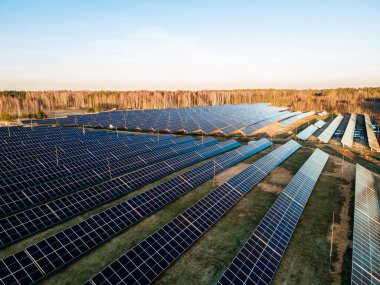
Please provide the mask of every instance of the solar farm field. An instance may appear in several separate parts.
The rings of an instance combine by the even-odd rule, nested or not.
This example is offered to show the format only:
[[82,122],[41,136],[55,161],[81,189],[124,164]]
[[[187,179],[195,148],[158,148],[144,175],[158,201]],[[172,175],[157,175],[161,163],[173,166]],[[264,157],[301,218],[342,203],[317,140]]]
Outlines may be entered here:
[[[368,139],[365,154],[358,159],[348,153],[354,153],[355,115],[290,112],[286,108],[262,104],[138,111],[118,111],[33,122],[26,120],[22,126],[0,128],[1,161],[0,210],[0,284],[267,284],[378,284],[379,276],[377,235],[378,229],[378,183],[379,165],[370,158],[376,151],[376,135],[369,116],[364,116]],[[334,141],[337,131],[345,133],[343,143]],[[268,135],[269,129],[277,131]]]

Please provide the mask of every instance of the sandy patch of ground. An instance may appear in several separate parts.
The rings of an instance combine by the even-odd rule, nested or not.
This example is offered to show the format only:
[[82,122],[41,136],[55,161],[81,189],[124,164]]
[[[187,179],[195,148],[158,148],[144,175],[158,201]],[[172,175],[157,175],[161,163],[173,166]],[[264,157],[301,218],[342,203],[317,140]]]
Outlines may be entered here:
[[284,132],[284,127],[283,127],[277,122],[276,122],[269,125],[257,130],[250,135],[262,134],[266,134],[269,136],[275,136],[280,133]]
[[228,180],[242,171],[252,164],[242,163],[238,163],[238,164],[234,166],[227,169],[215,177],[215,182],[217,186],[221,185]]
[[[332,227],[334,231],[333,242],[337,249],[337,261],[333,263],[334,270],[330,273],[333,280],[333,284],[341,284],[341,276],[343,261],[344,254],[347,247],[352,247],[352,241],[348,240],[348,236],[350,229],[350,221],[349,208],[350,202],[352,198],[351,194],[352,184],[352,180],[355,175],[355,165],[344,161],[342,174],[342,159],[338,158],[339,157],[329,156],[334,162],[336,166],[333,172],[328,173],[324,172],[323,175],[328,175],[333,176],[339,178],[344,177],[345,180],[350,182],[347,184],[343,184],[343,183],[339,186],[339,190],[345,198],[340,213],[334,213],[335,218],[335,222],[331,227],[330,233],[328,234],[327,239],[330,244],[331,240]],[[337,223],[337,216],[339,216],[339,223]]]
[[[282,167],[278,167],[269,174],[263,181],[258,184],[259,187],[266,192],[281,193],[284,188],[289,182],[293,176],[289,171]],[[215,184],[220,185],[222,184],[251,165],[246,163],[238,163],[238,164],[226,170],[219,174],[215,178]]]
[[318,142],[319,140],[317,139],[319,138],[313,135],[312,135],[306,140],[313,142]]
[[262,128],[252,133],[251,135],[264,134],[274,137],[280,134],[285,134],[291,135],[298,132],[297,128],[308,122],[312,121],[314,119],[321,119],[321,117],[317,115],[312,115],[297,121],[290,125],[286,127],[283,127],[280,123],[276,122]]
[[290,181],[293,176],[292,175],[289,171],[282,167],[277,167],[276,169],[272,171],[270,175],[269,175],[261,182],[256,186],[260,187],[263,191],[280,194],[282,192],[285,187]]
[[318,115],[313,115],[306,117],[299,120],[286,127],[286,129],[294,130],[295,129],[299,127],[308,122],[312,121],[314,119],[319,120],[321,117]]

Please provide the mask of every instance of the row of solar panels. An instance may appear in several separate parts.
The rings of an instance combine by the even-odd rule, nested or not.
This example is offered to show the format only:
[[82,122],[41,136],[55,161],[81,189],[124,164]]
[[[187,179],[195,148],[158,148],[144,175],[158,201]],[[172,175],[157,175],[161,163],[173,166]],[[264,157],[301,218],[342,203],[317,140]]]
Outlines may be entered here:
[[280,122],[280,125],[285,127],[290,125],[297,121],[307,117],[310,116],[314,115],[316,113],[313,111],[309,111],[311,112],[301,113],[297,115],[287,119]]
[[356,285],[371,285],[380,284],[380,216],[378,192],[375,185],[379,186],[373,173],[357,163],[356,168],[355,195],[354,222],[353,233],[352,271],[351,280],[351,284]]
[[[231,135],[249,135],[261,128],[274,122],[279,121],[286,126],[303,118],[314,114],[314,112],[300,113],[302,112],[287,112],[288,107],[275,107],[265,103],[258,104],[232,105],[215,106],[174,109],[131,111],[118,111],[106,112],[95,114],[88,114],[79,116],[75,115],[65,118],[49,119],[34,121],[40,124],[48,124],[85,126],[120,129],[125,129],[133,131],[150,131],[155,132],[188,133],[188,134],[197,133]],[[32,124],[33,120],[24,120],[23,124]]]
[[380,152],[380,148],[378,140],[376,137],[372,124],[370,118],[368,114],[364,114],[365,120],[365,126],[367,134],[368,141],[369,147],[371,148],[371,152],[372,151]]
[[[152,282],[217,221],[223,215],[254,186],[278,165],[281,163],[299,147],[293,140],[286,144],[261,159],[216,189],[143,241],[130,250],[93,277],[86,284],[148,284]],[[295,200],[293,207],[299,209],[299,203],[305,201],[307,192],[311,192],[328,156],[321,151],[317,151],[300,170],[287,187],[287,195]],[[250,260],[239,260],[238,265],[246,267],[241,271],[231,275],[225,273],[218,283],[223,284],[269,284],[270,280],[260,274],[261,279],[252,279],[257,282],[244,280],[243,276],[250,270],[257,272],[256,268],[261,268],[260,263],[254,263]],[[251,251],[252,256],[259,258],[270,256],[270,246],[261,255],[250,246],[245,247],[241,250],[245,252]],[[284,226],[295,226],[293,220],[288,220],[288,225],[286,220],[277,219],[272,221],[275,227],[280,231]],[[286,205],[281,205],[276,211],[286,209]],[[298,191],[305,191],[304,195],[297,196]],[[229,279],[232,275],[240,279]],[[271,210],[277,207],[276,202]],[[267,216],[271,216],[268,211]],[[284,241],[280,239],[278,243]]]
[[[196,140],[190,137],[180,138],[166,136],[161,140],[151,140],[152,136],[120,135],[115,141],[92,139],[92,144],[79,143],[77,138],[56,135],[67,132],[71,134],[76,132],[69,129],[52,128],[48,129],[41,127],[34,130],[40,134],[47,132],[55,135],[56,145],[63,139],[67,147],[63,153],[59,155],[59,163],[55,161],[55,155],[50,161],[48,155],[49,149],[38,144],[31,147],[19,150],[11,160],[6,154],[2,158],[6,157],[1,181],[0,212],[3,217],[0,223],[0,244],[4,246],[26,236],[51,226],[91,208],[99,205],[182,168],[211,156],[238,146],[237,142],[233,140],[221,143],[214,139]],[[129,137],[138,138],[138,141],[129,141]],[[98,132],[102,136],[109,136],[104,132]],[[114,148],[111,143],[116,143]]]
[[[85,252],[104,242],[106,240],[131,226],[138,221],[164,206],[183,194],[212,177],[214,173],[218,173],[236,163],[270,145],[271,143],[264,139],[256,144],[242,147],[237,150],[207,162],[145,192],[125,201],[59,233],[45,240],[25,249],[23,252],[30,256],[43,271],[44,274],[48,274],[54,271],[64,264],[77,258]],[[56,255],[57,252],[61,252],[63,254]],[[15,261],[11,257],[9,260]],[[33,277],[29,273],[28,277]]]
[[312,135],[320,128],[322,128],[325,124],[325,122],[321,120],[319,120],[314,124],[309,125],[307,128],[306,128],[297,134],[297,137],[302,140],[305,141]]
[[[368,114],[364,114],[365,122],[365,127],[367,135],[369,147],[370,147],[371,151],[375,151],[380,152],[380,147],[373,128],[370,118]],[[357,115],[353,113],[350,118],[342,138],[341,143],[345,146],[352,147],[354,137]],[[339,114],[320,136],[318,137],[321,142],[328,143],[334,133],[343,120],[343,116]]]
[[[27,205],[35,207],[14,215],[14,209],[21,210],[14,203],[6,204],[4,208],[7,212],[8,216],[0,220],[0,225],[3,230],[3,234],[0,239],[2,245],[6,245],[24,237],[68,219],[137,189],[145,185],[181,169],[215,155],[236,147],[240,144],[232,140],[206,147],[193,149],[189,152],[179,152],[177,156],[171,158],[134,171],[96,185],[80,190],[74,190],[68,193],[58,193],[61,197],[45,204],[41,204],[41,200],[37,200],[34,204]],[[47,191],[38,194],[44,201],[59,197],[55,192],[51,193]],[[9,216],[11,209],[13,213]]]
[[[344,132],[341,142],[343,146],[352,147],[354,137],[355,129],[357,118],[357,114],[351,114],[350,118]],[[319,141],[324,143],[328,143],[336,131],[339,126],[342,122],[344,118],[343,115],[339,114],[318,137]],[[368,143],[371,151],[375,151],[379,152],[380,148],[379,143],[377,139],[370,119],[368,114],[364,114],[365,122],[365,126],[368,139]],[[304,141],[308,139],[312,135],[320,128],[324,126],[325,122],[320,120],[316,123],[307,127],[307,128],[297,134],[297,137]]]
[[317,149],[302,166],[274,203],[240,251],[233,260],[218,282],[219,285],[234,284],[270,284],[280,263],[282,257],[285,251],[313,189],[328,159],[328,155]]
[[[209,179],[218,173],[249,156],[271,145],[266,139],[247,145],[201,165],[145,192],[87,219],[86,220],[2,260],[0,264],[0,280],[5,284],[28,284],[39,280],[80,256],[113,236],[126,229],[148,215]],[[290,141],[264,157],[213,191],[155,233],[139,244],[91,279],[88,284],[114,284],[121,282],[128,284],[132,283],[149,284],[216,222],[227,211],[254,186],[295,151],[301,146],[295,142]],[[299,171],[284,191],[284,195],[298,204],[307,201],[305,194],[311,191],[328,156],[320,151],[316,151]],[[227,141],[222,148],[222,152],[237,146],[233,141]],[[8,224],[18,220],[17,225],[8,226],[8,229],[20,228],[21,219],[9,219]],[[211,149],[209,155],[216,155]],[[28,221],[28,226],[34,222]],[[29,229],[24,226],[24,231]]]
[[[55,187],[64,184],[63,180],[83,176],[88,179],[94,175],[101,179],[104,173],[116,176],[111,172],[123,171],[123,167],[139,166],[149,164],[150,160],[159,159],[163,155],[168,156],[171,152],[173,156],[180,149],[186,148],[195,144],[202,145],[205,141],[197,141],[192,137],[178,138],[167,136],[163,137],[159,140],[152,136],[121,135],[116,139],[109,139],[107,133],[100,132],[103,136],[95,139],[87,134],[82,137],[55,137],[52,142],[46,144],[38,141],[34,144],[17,147],[18,143],[14,142],[14,148],[4,148],[4,152],[0,158],[0,178],[0,194],[5,195],[25,190],[30,190],[45,183],[58,179]],[[21,195],[28,196],[28,192]]]

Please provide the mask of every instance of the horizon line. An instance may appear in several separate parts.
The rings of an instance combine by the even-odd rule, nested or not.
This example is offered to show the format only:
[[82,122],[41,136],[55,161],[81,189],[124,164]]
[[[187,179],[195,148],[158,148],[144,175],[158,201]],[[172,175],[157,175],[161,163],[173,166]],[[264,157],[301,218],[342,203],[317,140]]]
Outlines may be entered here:
[[274,88],[269,87],[267,88],[239,88],[205,89],[148,89],[150,88],[144,89],[34,89],[36,90],[30,89],[1,89],[0,92],[12,91],[25,92],[46,92],[61,91],[80,92],[84,91],[91,92],[99,92],[103,91],[114,92],[126,92],[149,91],[156,91],[167,92],[190,91],[194,92],[201,91],[235,91],[242,90],[240,91],[259,90],[294,90],[298,91],[317,90],[322,90],[320,91],[326,90],[349,89],[375,89],[380,88],[380,84],[379,86],[373,86],[351,87],[347,86],[345,87],[323,88]]

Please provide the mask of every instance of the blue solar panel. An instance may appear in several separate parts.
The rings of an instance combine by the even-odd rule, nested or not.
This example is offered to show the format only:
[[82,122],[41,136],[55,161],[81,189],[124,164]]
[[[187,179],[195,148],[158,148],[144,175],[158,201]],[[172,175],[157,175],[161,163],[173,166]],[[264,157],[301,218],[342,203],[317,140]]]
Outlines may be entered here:
[[304,141],[308,139],[318,128],[317,127],[313,125],[309,125],[309,126],[299,133],[298,132],[297,137]]
[[[287,107],[277,107],[271,106],[267,103],[230,105],[184,108],[171,108],[159,110],[114,111],[95,114],[91,114],[72,116],[66,118],[39,120],[33,122],[50,125],[53,124],[98,127],[114,129],[118,128],[122,129],[144,131],[179,132],[191,133],[200,132],[207,134],[215,134],[222,133],[227,135],[236,131],[242,128],[250,126],[288,109]],[[22,123],[29,124],[31,120],[24,120]]]
[[50,200],[85,188],[103,181],[109,180],[137,169],[148,166],[153,164],[176,156],[182,154],[201,149],[206,146],[212,145],[218,142],[212,138],[208,138],[203,141],[195,141],[178,145],[170,148],[151,152],[144,155],[140,155],[112,163],[108,161],[108,165],[104,165],[100,168],[90,169],[68,177],[64,177],[58,181],[57,180],[49,181],[22,191],[15,192],[0,196],[0,215],[8,215],[14,212],[22,210],[42,203]]
[[[15,168],[10,171],[6,171],[1,174],[2,178],[0,182],[0,194],[5,195],[11,193],[28,189],[28,192],[35,191],[39,189],[50,188],[45,184],[56,185],[66,185],[65,180],[71,182],[79,182],[84,179],[88,179],[90,183],[82,186],[89,186],[107,179],[110,176],[114,177],[150,163],[157,159],[162,155],[167,156],[172,147],[180,148],[191,144],[196,140],[192,139],[178,139],[174,140],[166,140],[152,144],[138,144],[127,147],[122,144],[115,148],[105,146],[105,149],[80,149],[81,156],[73,156],[69,158],[64,155],[60,155],[55,158],[53,152],[53,160],[39,163],[28,157],[21,158],[25,161],[30,162],[30,166],[20,167],[24,164],[14,162]],[[25,193],[20,193],[21,197],[25,197]],[[81,189],[78,186],[77,190]],[[17,154],[18,156],[23,154]]]
[[334,118],[334,119],[330,124],[318,137],[318,139],[324,143],[328,143],[328,142],[331,138],[338,127],[342,121],[344,117],[340,114],[338,116]]
[[355,201],[353,236],[352,269],[351,284],[355,285],[374,284],[380,284],[380,251],[379,247],[380,227],[380,215],[378,194],[376,188],[376,181],[373,173],[362,166],[356,163]]
[[315,123],[313,124],[318,128],[322,128],[325,124],[326,123],[322,120],[319,120]]
[[212,156],[234,148],[241,145],[234,140],[230,140],[219,144],[201,149],[195,152],[179,156],[154,165],[149,166],[108,182],[94,186],[78,192],[33,208],[29,210],[4,218],[0,220],[0,227],[2,230],[0,234],[0,245],[3,246],[41,230],[63,221],[76,215],[131,191],[135,190],[159,178],[172,173],[180,169]]
[[304,164],[292,179],[277,199],[244,246],[236,256],[219,281],[218,285],[237,284],[270,284],[273,278],[303,210],[314,187],[322,170],[328,160],[328,155],[317,149]]
[[[136,196],[91,217],[40,242],[25,249],[23,252],[28,253],[29,259],[43,271],[44,275],[50,273],[59,267],[77,258],[87,251],[102,243],[108,239],[133,225],[135,223],[202,183],[213,177],[214,173],[218,173],[229,167],[271,145],[268,140],[263,139],[251,145],[245,146],[209,161],[206,162],[199,166]],[[8,274],[4,274],[4,278],[7,278],[14,273],[10,271]]]
[[[253,187],[272,170],[283,161],[300,146],[295,141],[290,141],[259,160],[240,173],[217,188],[196,203],[156,232],[130,250],[93,277],[90,281],[94,284],[115,284],[119,283],[130,284],[138,283],[141,284],[150,284],[173,262],[203,234],[245,194],[249,188]],[[258,165],[264,165],[269,163],[272,167],[267,170],[258,169]]]
[[285,127],[290,125],[295,122],[304,118],[315,114],[315,112],[311,111],[312,112],[302,113],[297,115],[290,118],[284,120],[280,122],[281,125]]

